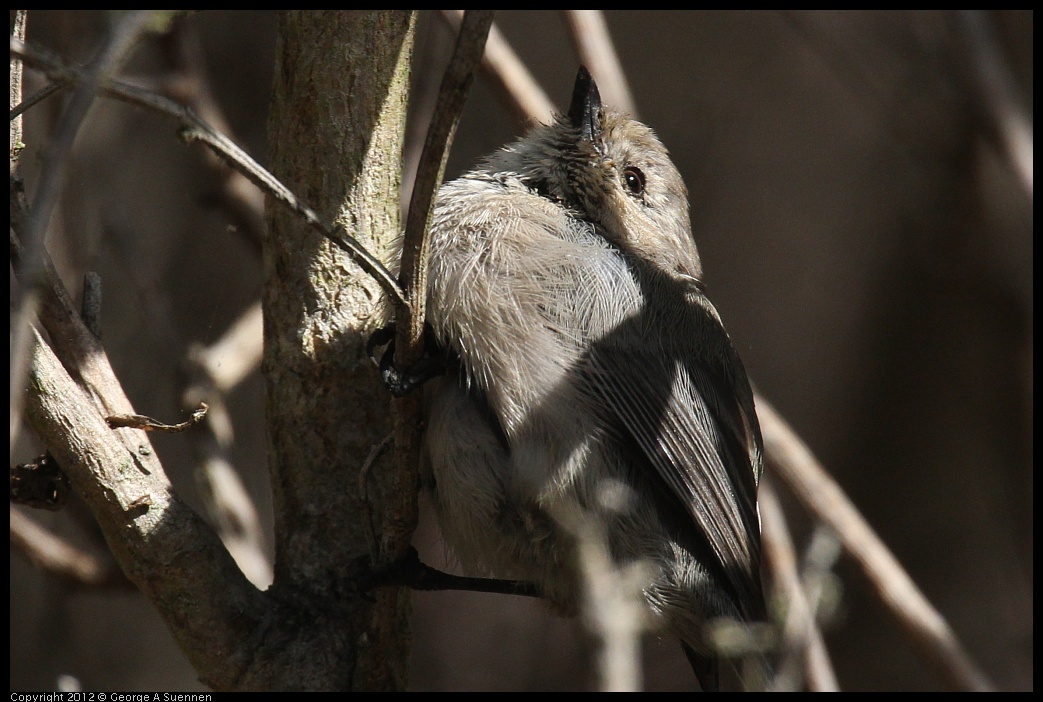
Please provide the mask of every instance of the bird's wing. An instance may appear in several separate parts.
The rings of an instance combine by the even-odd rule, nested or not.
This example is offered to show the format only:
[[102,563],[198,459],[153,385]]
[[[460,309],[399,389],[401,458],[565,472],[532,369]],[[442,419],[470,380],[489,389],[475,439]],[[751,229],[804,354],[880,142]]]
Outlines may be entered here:
[[714,551],[747,616],[757,617],[763,605],[759,575],[760,548],[756,493],[760,469],[760,436],[744,369],[716,315],[700,305],[684,311],[700,317],[683,325],[693,344],[710,344],[710,350],[674,343],[658,344],[645,333],[619,328],[591,346],[588,357],[588,390],[597,397],[635,442],[673,494],[680,499]]

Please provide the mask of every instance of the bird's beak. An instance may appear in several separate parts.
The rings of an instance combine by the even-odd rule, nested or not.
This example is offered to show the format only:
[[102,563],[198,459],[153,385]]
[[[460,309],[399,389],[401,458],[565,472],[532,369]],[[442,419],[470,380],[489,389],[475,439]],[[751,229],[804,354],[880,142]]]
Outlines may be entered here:
[[573,127],[580,130],[581,138],[589,139],[596,150],[601,153],[602,136],[601,121],[601,103],[599,91],[593,78],[584,66],[580,66],[576,80],[568,116]]

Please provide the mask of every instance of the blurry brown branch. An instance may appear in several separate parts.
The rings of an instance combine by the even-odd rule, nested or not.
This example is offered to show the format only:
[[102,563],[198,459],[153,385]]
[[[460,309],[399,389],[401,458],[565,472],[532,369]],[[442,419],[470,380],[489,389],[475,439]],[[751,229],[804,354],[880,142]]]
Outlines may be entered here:
[[[123,571],[155,604],[204,677],[217,687],[238,677],[237,664],[226,654],[247,639],[250,615],[232,622],[224,621],[224,614],[240,608],[244,614],[264,608],[261,599],[245,604],[261,594],[247,582],[209,527],[176,498],[145,432],[139,429],[110,429],[103,416],[135,414],[97,336],[87,328],[44,251],[39,318],[48,331],[55,352],[37,335],[29,371],[30,392],[25,393],[28,422],[58,461],[78,494],[84,497]],[[24,204],[12,182],[11,257],[17,271],[21,270],[20,224],[25,221]],[[172,558],[177,554],[196,554],[191,558]],[[211,655],[214,645],[226,653]]]
[[626,77],[616,52],[602,10],[562,10],[564,17],[570,31],[569,33],[581,63],[586,66],[596,82],[604,103],[637,119],[639,118]]
[[651,564],[643,561],[620,564],[614,562],[604,521],[581,512],[559,507],[552,515],[557,523],[566,529],[575,539],[578,551],[577,558],[584,584],[581,611],[586,629],[595,639],[599,690],[606,692],[635,692],[643,689],[640,648],[642,635],[648,627],[648,610],[644,592],[652,580]]
[[[139,429],[110,429],[103,416],[135,414],[97,336],[87,328],[44,251],[39,318],[48,331],[54,352],[35,331],[28,377],[30,390],[24,393],[28,422],[57,460],[76,492],[84,498],[126,576],[155,604],[181,645],[210,684],[222,687],[239,676],[238,663],[226,655],[248,639],[252,611],[259,618],[264,605],[259,592],[247,582],[209,526],[176,498],[145,432]],[[18,226],[25,221],[24,202],[13,187],[11,255],[17,272],[21,254]],[[247,616],[228,621],[225,617],[237,610]],[[225,653],[214,655],[214,646]],[[187,558],[171,554],[194,554]]]
[[[1003,54],[993,21],[985,10],[958,10],[955,21],[966,48],[966,65],[971,103],[992,142],[1009,163],[1030,199],[1033,192],[1033,128],[1027,105],[1007,60]],[[815,15],[805,12],[783,12],[780,16],[801,38],[827,61],[852,94],[875,108],[880,117],[896,137],[895,143],[900,145],[902,131],[894,122],[893,109],[879,110],[885,103],[884,90],[872,67],[866,65],[850,52],[849,48],[836,41]]]
[[834,530],[847,552],[858,562],[878,597],[895,615],[903,628],[927,659],[934,663],[945,680],[956,689],[985,691],[994,687],[968,655],[945,620],[926,598],[836,483],[785,421],[763,397],[758,394],[756,403],[770,466],[815,518]]
[[[202,424],[186,436],[196,460],[194,474],[205,512],[223,542],[243,572],[254,585],[263,588],[271,583],[271,565],[264,549],[265,540],[255,506],[227,454],[234,441],[231,418],[225,403],[225,395],[260,365],[262,342],[261,305],[257,302],[229,327],[225,334],[209,347],[190,346],[182,367],[187,386],[182,393],[181,406],[188,413],[205,403],[209,410]],[[172,349],[183,349],[187,344],[177,331],[169,292],[157,284],[136,261],[140,238],[120,222],[110,223],[110,237],[122,243],[114,249],[123,262],[127,277],[135,287],[142,302],[145,318],[155,337]]]
[[[191,23],[180,19],[172,23],[171,30],[157,39],[171,70],[159,78],[155,91],[191,108],[208,124],[220,133],[234,137],[232,129],[208,82],[198,34]],[[240,171],[229,167],[210,151],[203,151],[207,155],[206,162],[217,182],[216,191],[221,203],[235,224],[235,229],[259,256],[264,226],[264,193]]]
[[[195,472],[196,483],[204,502],[206,514],[228,552],[247,579],[257,588],[264,589],[271,585],[274,576],[272,564],[264,549],[265,539],[257,509],[238,472],[228,457],[231,442],[222,441],[217,432],[203,430],[192,438],[193,450],[197,460]],[[205,428],[210,429],[209,422]]]
[[[40,258],[42,239],[52,215],[59,196],[70,152],[88,111],[100,87],[118,70],[139,38],[146,30],[151,11],[134,11],[123,16],[99,51],[97,56],[86,69],[78,71],[76,87],[62,113],[45,156],[35,195],[30,206],[25,228],[21,236],[23,249],[21,265],[29,286],[24,292],[29,293],[33,289],[42,269]],[[23,43],[12,37],[12,46]],[[25,56],[17,55],[14,57],[25,61]]]
[[[68,160],[73,144],[100,86],[116,72],[147,26],[152,11],[133,11],[122,16],[88,68],[79,72],[79,82],[61,115],[45,155],[35,194],[25,216],[20,234],[19,277],[21,285],[15,292],[11,348],[9,409],[11,418],[10,437],[12,443],[17,432],[22,383],[26,371],[27,353],[31,335],[29,327],[39,305],[40,289],[43,284],[43,241],[61,190]],[[11,45],[23,45],[22,40],[12,34]],[[12,84],[11,98],[22,89]],[[12,51],[12,59],[26,60]],[[12,160],[11,177],[16,177],[15,166]],[[21,78],[21,71],[11,77],[12,81]],[[12,139],[16,127],[12,123]]]
[[799,575],[797,560],[786,520],[771,480],[766,475],[759,488],[759,501],[762,524],[762,537],[765,560],[773,576],[785,607],[779,652],[783,656],[776,666],[769,690],[778,691],[799,691],[803,689],[802,680],[806,680],[808,691],[819,692],[838,691],[839,687],[816,617],[814,605],[809,602]]
[[122,573],[109,552],[93,553],[76,547],[44,528],[19,510],[12,507],[10,511],[10,542],[12,547],[24,554],[33,565],[54,577],[77,586],[130,588],[131,584]]
[[[52,82],[29,97],[24,100],[19,99],[19,102],[12,102],[10,114],[12,125],[21,123],[20,117],[30,109],[50,96],[62,90],[67,87],[65,83],[59,82]],[[16,60],[11,63],[16,64],[21,68],[22,63],[20,60]]]
[[203,431],[193,433],[190,438],[197,463],[195,477],[208,514],[225,546],[251,582],[259,588],[267,587],[272,581],[272,564],[264,549],[265,539],[257,509],[229,456],[234,440],[232,420],[225,401],[226,395],[260,367],[263,341],[263,324],[261,304],[257,301],[235,320],[218,340],[208,346],[192,345],[185,363],[185,375],[191,379],[182,396],[182,406],[188,407],[205,400],[212,406]]
[[254,302],[226,329],[222,336],[207,346],[194,346],[189,353],[189,361],[192,366],[189,376],[197,378],[201,375],[205,377],[205,383],[218,393],[227,394],[233,390],[250,375],[260,367],[262,353],[263,329],[263,316],[260,302]]
[[[362,269],[374,278],[398,305],[405,304],[405,298],[395,277],[357,241],[345,233],[342,227],[330,227],[310,207],[232,141],[209,125],[192,109],[154,92],[118,80],[109,79],[99,82],[99,89],[104,95],[147,108],[177,119],[185,125],[180,134],[187,141],[199,141],[205,144],[230,165],[242,173],[265,192],[294,211],[308,224],[350,254]],[[83,71],[73,67],[46,51],[11,39],[11,53],[32,67],[43,72],[52,81],[80,81],[83,77]]]
[[776,15],[783,21],[797,41],[819,59],[830,72],[842,90],[889,135],[888,145],[903,156],[909,168],[922,168],[922,163],[911,146],[907,135],[909,123],[922,119],[909,104],[894,93],[896,84],[885,68],[867,60],[858,46],[842,39],[842,33],[837,31],[835,24],[838,17],[850,16],[841,11],[834,17],[830,11],[807,11],[781,10]]
[[[518,120],[522,122],[531,121],[548,124],[556,111],[554,105],[494,24],[490,29],[482,61],[482,68],[512,110]],[[441,15],[451,27],[458,30],[464,12],[460,10],[442,10]]]
[[973,88],[973,102],[997,150],[1006,157],[1030,199],[1033,194],[1033,127],[1016,80],[1001,49],[993,21],[985,10],[958,10],[957,14],[960,28],[967,44]]

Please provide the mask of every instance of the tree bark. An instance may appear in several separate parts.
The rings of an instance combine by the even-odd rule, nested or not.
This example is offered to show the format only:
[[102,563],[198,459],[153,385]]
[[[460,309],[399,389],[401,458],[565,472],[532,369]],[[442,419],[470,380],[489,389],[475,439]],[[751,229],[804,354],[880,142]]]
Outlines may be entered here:
[[[415,495],[386,495],[380,467],[359,479],[368,455],[390,431],[390,403],[364,350],[367,336],[390,317],[382,290],[341,251],[280,205],[269,202],[264,253],[265,374],[270,467],[275,519],[275,580],[269,592],[281,611],[296,613],[268,635],[260,653],[271,657],[256,686],[352,690],[403,689],[406,675],[409,592],[390,588],[371,596],[353,591],[353,583],[377,555],[372,525],[381,523],[380,506],[386,498],[415,500]],[[281,14],[274,90],[269,125],[272,172],[327,221],[335,221],[385,263],[390,261],[400,229],[399,188],[415,16],[405,11],[291,11]]]

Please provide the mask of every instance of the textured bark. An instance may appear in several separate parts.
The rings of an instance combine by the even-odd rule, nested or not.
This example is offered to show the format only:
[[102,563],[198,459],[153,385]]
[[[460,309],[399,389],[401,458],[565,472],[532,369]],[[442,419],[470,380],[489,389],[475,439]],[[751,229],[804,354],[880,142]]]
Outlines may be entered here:
[[[264,257],[266,281],[263,293],[269,454],[275,516],[276,576],[269,594],[297,619],[267,636],[265,652],[271,667],[257,672],[284,687],[315,689],[401,689],[405,683],[409,592],[388,589],[366,598],[352,592],[352,583],[374,553],[375,536],[370,525],[380,523],[380,505],[385,498],[379,465],[362,487],[359,473],[369,453],[390,431],[389,401],[364,350],[366,337],[390,316],[381,290],[344,253],[277,204],[269,203]],[[379,258],[389,261],[399,229],[399,185],[414,17],[403,11],[287,12],[281,15],[274,94],[269,124],[272,171],[327,221],[335,220]],[[416,495],[386,497],[414,500]]]
[[127,576],[155,606],[204,682],[216,688],[234,688],[242,672],[249,664],[258,635],[264,630],[268,607],[264,597],[243,576],[213,531],[176,495],[158,463],[140,460],[154,455],[146,439],[142,438],[138,451],[130,452],[123,442],[143,432],[131,429],[111,430],[90,397],[73,379],[38,334],[34,334],[25,405],[25,416],[93,513],[116,560]]
[[[402,505],[417,495],[389,495],[379,469],[365,485],[359,476],[369,453],[390,430],[389,401],[364,351],[365,338],[388,315],[380,287],[337,249],[280,204],[271,207],[265,251],[265,361],[271,476],[275,510],[276,576],[272,588],[262,594],[246,580],[211,528],[177,497],[143,431],[108,428],[104,416],[134,413],[98,339],[86,330],[56,274],[47,264],[39,317],[50,336],[50,345],[34,333],[25,407],[27,419],[89,506],[123,572],[156,607],[204,683],[216,689],[397,690],[406,686],[409,592],[389,588],[373,595],[356,588],[357,575],[366,572],[378,538],[370,525],[380,523],[382,504],[393,497]],[[328,221],[339,220],[349,234],[387,261],[399,230],[399,183],[414,17],[410,12],[303,12],[282,14],[271,125],[273,170]],[[22,199],[12,190],[13,228],[25,220]]]

